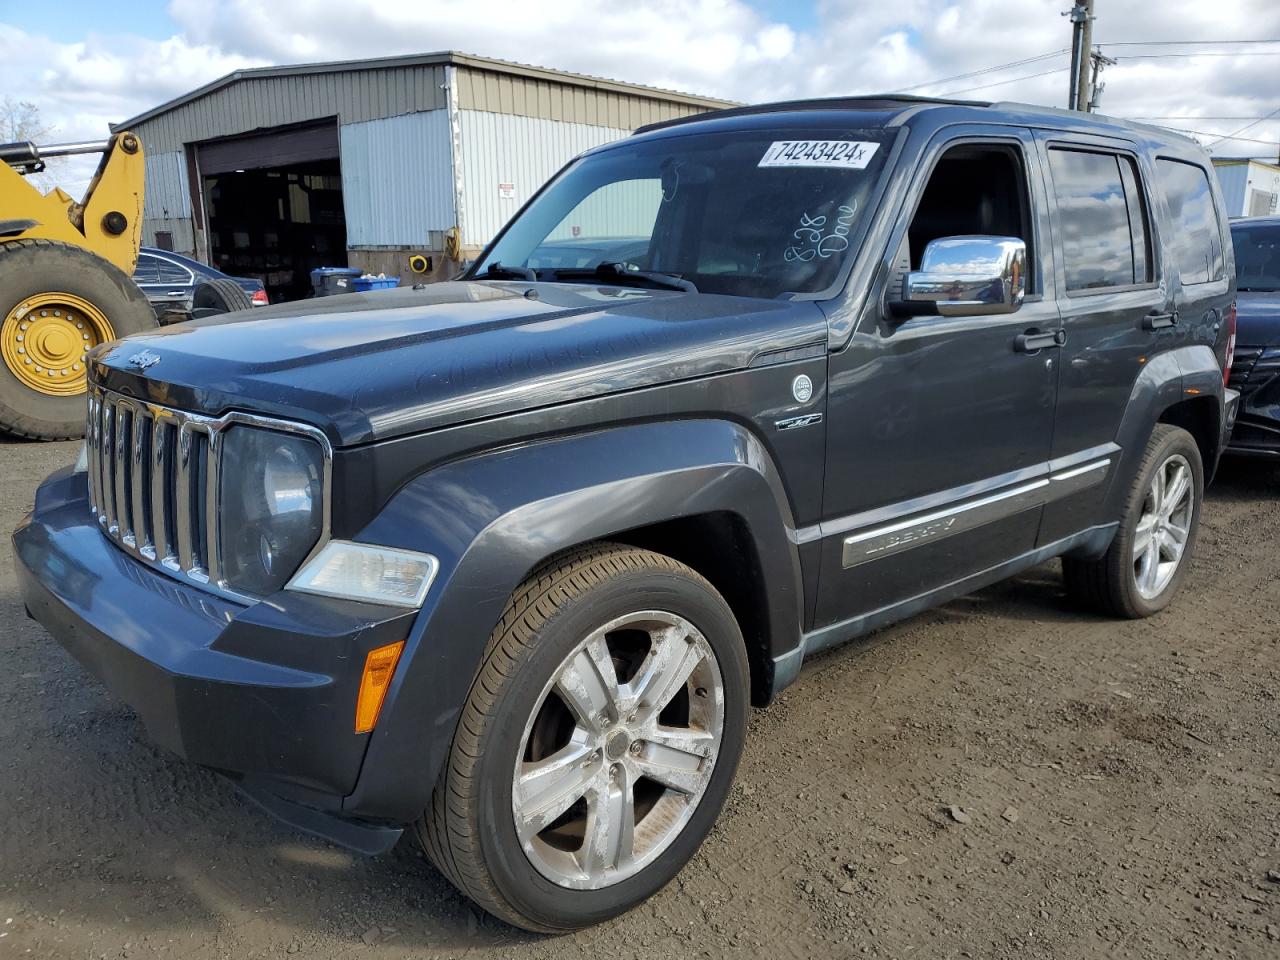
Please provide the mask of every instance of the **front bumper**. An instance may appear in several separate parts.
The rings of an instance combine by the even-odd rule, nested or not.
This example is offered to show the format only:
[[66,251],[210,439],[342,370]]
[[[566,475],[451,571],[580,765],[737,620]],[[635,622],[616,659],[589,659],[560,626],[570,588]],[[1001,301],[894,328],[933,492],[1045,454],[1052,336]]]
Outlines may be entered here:
[[1271,388],[1252,391],[1242,397],[1240,407],[1226,452],[1233,455],[1269,458],[1280,458],[1280,385],[1273,384]]
[[[354,733],[354,711],[360,674],[368,650],[406,637],[414,612],[287,592],[249,606],[223,600],[137,563],[103,537],[90,511],[84,475],[65,470],[51,477],[39,488],[33,513],[12,534],[19,585],[27,610],[106,687],[136,710],[154,742],[193,762],[232,776],[265,806],[300,827],[361,849],[386,844],[353,842],[350,826],[329,816],[356,787],[370,735]],[[346,811],[347,820],[359,820],[359,811]],[[281,803],[298,808],[292,818]]]
[[1226,452],[1231,455],[1269,458],[1280,458],[1280,346],[1264,347],[1238,347],[1232,371],[1231,385],[1240,389],[1239,410]]

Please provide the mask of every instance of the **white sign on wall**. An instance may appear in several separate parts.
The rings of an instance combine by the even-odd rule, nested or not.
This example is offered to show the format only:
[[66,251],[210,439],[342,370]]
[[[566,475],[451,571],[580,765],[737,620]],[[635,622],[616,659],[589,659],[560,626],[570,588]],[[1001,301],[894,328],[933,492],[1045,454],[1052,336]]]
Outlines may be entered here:
[[499,183],[498,186],[500,200],[511,200],[515,199],[515,188],[513,183]]

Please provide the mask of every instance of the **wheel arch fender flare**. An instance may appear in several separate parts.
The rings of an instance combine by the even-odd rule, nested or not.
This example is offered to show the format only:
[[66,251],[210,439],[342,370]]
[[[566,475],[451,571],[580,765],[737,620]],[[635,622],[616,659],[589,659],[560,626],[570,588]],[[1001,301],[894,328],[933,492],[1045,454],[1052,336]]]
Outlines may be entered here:
[[[1116,436],[1116,442],[1121,450],[1118,467],[1113,473],[1106,500],[1106,516],[1119,516],[1131,480],[1140,462],[1154,427],[1171,408],[1190,399],[1215,400],[1219,411],[1223,409],[1224,386],[1221,369],[1211,348],[1201,343],[1171,349],[1151,356],[1136,378]],[[1205,463],[1206,475],[1211,473],[1213,464]],[[1219,436],[1217,445],[1220,450],[1225,438]]]
[[344,800],[344,807],[362,815],[404,822],[416,818],[428,803],[491,632],[515,588],[548,557],[586,542],[605,540],[646,525],[715,512],[736,513],[750,533],[766,584],[770,658],[800,644],[802,590],[792,514],[781,477],[762,441],[741,424],[715,418],[631,425],[573,434],[485,452],[433,468],[406,484],[356,539],[360,541],[430,553],[440,561],[438,574],[406,640],[406,647],[370,743],[355,792]]

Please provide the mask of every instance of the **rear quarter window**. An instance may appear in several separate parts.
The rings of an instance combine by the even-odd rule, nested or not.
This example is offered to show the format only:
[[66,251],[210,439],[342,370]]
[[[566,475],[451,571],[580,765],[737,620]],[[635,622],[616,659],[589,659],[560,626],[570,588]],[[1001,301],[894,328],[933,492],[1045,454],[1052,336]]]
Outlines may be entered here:
[[1156,163],[1157,175],[1171,218],[1168,243],[1174,262],[1178,268],[1183,286],[1223,279],[1225,270],[1220,222],[1207,173],[1204,168],[1191,163],[1160,157]]

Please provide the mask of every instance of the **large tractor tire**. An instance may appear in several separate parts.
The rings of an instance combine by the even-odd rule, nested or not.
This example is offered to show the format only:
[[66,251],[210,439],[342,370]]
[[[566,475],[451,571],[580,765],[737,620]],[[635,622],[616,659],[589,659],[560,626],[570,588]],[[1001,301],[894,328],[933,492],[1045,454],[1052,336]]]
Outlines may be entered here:
[[154,311],[134,282],[114,265],[84,249],[66,243],[37,239],[0,243],[0,431],[35,439],[73,439],[84,435],[86,415],[87,351],[99,344],[158,327]]

